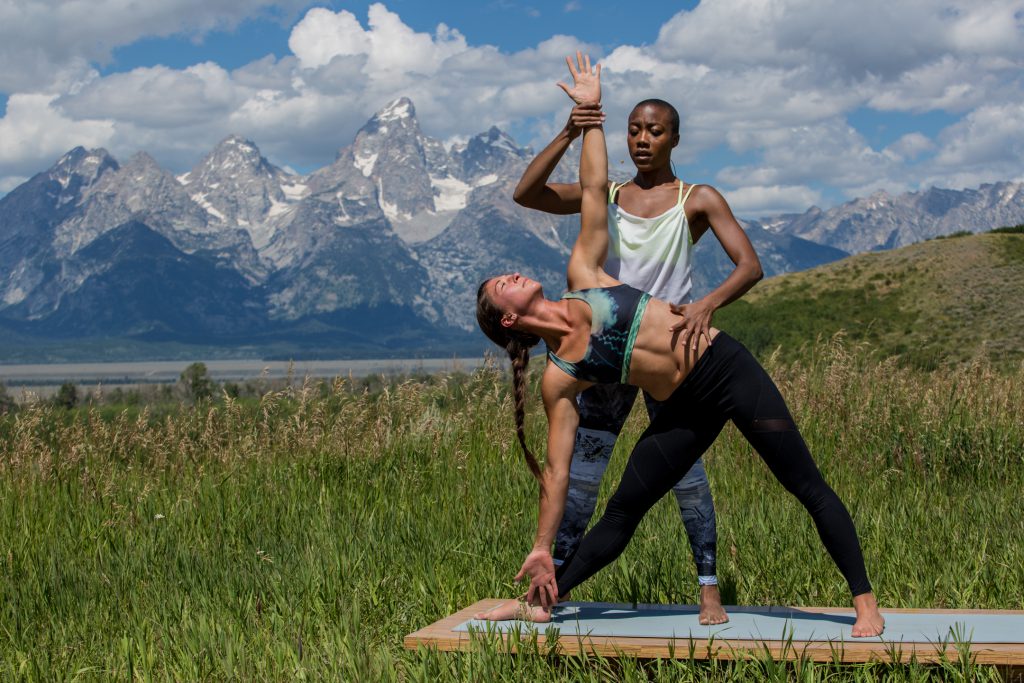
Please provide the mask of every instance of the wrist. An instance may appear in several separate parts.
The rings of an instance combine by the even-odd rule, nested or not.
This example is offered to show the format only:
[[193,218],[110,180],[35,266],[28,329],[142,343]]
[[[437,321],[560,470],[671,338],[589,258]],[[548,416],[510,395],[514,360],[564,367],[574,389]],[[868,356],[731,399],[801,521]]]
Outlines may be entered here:
[[722,306],[723,300],[715,296],[714,291],[705,296],[702,300],[704,307],[713,313]]

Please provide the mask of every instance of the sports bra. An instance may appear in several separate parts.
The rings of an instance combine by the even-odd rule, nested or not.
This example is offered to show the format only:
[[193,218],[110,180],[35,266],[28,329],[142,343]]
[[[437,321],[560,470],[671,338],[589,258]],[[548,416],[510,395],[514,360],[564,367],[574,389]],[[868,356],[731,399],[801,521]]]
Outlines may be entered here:
[[558,367],[575,379],[604,384],[627,383],[632,350],[647,305],[652,295],[625,284],[621,284],[613,287],[585,289],[567,292],[562,298],[584,300],[591,309],[591,332],[586,352],[580,361],[572,362],[560,358],[549,349],[548,358]]

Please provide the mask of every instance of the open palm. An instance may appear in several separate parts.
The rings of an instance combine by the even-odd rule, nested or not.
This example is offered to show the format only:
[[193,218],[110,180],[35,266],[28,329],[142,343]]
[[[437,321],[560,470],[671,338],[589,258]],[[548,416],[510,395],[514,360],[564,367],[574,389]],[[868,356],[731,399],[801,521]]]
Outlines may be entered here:
[[600,103],[601,99],[600,77],[601,65],[597,64],[595,68],[591,67],[590,57],[577,50],[575,64],[571,56],[565,58],[573,81],[572,87],[560,82],[558,84],[576,104],[593,103]]

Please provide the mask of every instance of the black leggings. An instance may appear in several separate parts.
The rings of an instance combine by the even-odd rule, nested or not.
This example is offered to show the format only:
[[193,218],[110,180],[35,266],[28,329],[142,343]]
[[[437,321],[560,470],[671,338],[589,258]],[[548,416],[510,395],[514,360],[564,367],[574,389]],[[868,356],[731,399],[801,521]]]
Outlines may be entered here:
[[871,591],[854,525],[846,507],[821,476],[775,384],[753,356],[738,342],[721,331],[682,383],[662,407],[633,450],[619,486],[608,503],[604,515],[586,535],[577,551],[557,572],[559,595],[565,594],[621,555],[646,512],[677,482],[716,439],[726,421],[731,419],[783,486],[799,500],[811,514],[822,542],[845,578],[854,596]]

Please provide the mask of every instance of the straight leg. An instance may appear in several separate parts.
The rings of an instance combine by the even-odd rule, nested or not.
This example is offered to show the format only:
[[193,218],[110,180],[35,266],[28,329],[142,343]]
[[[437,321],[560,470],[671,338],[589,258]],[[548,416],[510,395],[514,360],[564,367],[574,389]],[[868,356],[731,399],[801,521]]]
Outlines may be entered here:
[[744,349],[734,360],[730,391],[730,417],[785,489],[795,496],[811,515],[823,544],[846,580],[854,597],[871,591],[856,530],[846,507],[821,475],[777,387],[754,357]]
[[699,415],[694,410],[678,412],[672,407],[671,413],[686,416],[673,425],[664,411],[650,426],[638,442],[631,455],[619,486],[611,498],[601,519],[584,538],[577,552],[563,568],[558,581],[559,595],[565,595],[574,587],[614,560],[624,550],[644,515],[684,475],[715,439],[725,421]]
[[[672,490],[685,526],[700,585],[717,585],[716,567],[717,551],[717,539],[716,516],[713,498],[702,458],[698,459],[681,480],[674,485]],[[645,392],[644,397],[649,416],[653,423],[659,410],[664,404],[653,399]]]

